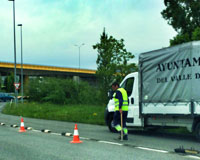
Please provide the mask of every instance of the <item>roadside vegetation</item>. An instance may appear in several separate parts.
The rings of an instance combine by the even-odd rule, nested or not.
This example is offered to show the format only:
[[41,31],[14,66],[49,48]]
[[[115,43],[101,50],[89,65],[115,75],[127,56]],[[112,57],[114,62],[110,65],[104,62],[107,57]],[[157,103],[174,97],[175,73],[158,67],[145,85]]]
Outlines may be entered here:
[[34,102],[28,103],[27,102],[23,104],[13,105],[7,104],[3,110],[3,113],[8,114],[21,116],[26,117],[42,119],[53,120],[66,121],[71,122],[75,122],[93,124],[103,125],[105,124],[104,119],[104,112],[105,108],[104,106],[92,105],[60,105],[45,103],[36,103]]
[[74,122],[104,125],[104,118],[105,102],[102,102],[100,94],[96,86],[89,85],[87,82],[76,82],[70,79],[48,78],[35,78],[30,80],[28,86],[26,86],[26,95],[29,95],[29,99],[24,102],[24,104],[18,103],[18,105],[13,104],[7,104],[3,110],[3,113],[8,114],[16,115],[26,117],[46,119]]
[[30,80],[26,90],[26,95],[30,96],[29,97],[29,101],[32,101],[40,103],[46,103],[46,102],[54,104],[67,105],[65,104],[70,105],[74,104],[79,105],[79,104],[90,105],[98,105],[103,104],[106,102],[102,102],[98,88],[94,84],[94,86],[90,85],[86,82],[82,81],[78,82],[76,82],[71,79],[51,78],[35,78],[37,79],[32,79]]

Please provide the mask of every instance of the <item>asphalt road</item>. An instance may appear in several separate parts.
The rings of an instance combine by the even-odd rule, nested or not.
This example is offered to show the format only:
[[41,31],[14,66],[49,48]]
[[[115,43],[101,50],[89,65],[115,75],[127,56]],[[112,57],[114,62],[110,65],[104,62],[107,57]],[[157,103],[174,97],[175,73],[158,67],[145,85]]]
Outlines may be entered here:
[[[117,159],[136,160],[172,160],[195,159],[200,159],[199,154],[195,155],[183,154],[178,154],[174,152],[174,149],[182,146],[187,149],[191,147],[200,150],[199,142],[196,141],[194,137],[181,135],[148,132],[129,130],[129,140],[122,142],[114,139],[119,135],[109,132],[106,126],[91,125],[78,123],[79,138],[84,142],[80,144],[71,144],[70,142],[74,136],[68,137],[61,136],[60,133],[65,132],[73,133],[75,123],[62,122],[28,118],[24,117],[25,126],[34,128],[24,133],[19,133],[19,128],[14,128],[9,126],[15,124],[20,126],[20,117],[0,114],[0,122],[5,124],[4,126],[0,126],[0,160],[17,160],[21,159],[26,160],[76,160],[94,160],[111,159],[119,160]],[[41,129],[47,129],[51,131],[51,133],[42,133]],[[5,103],[0,103],[1,107]]]

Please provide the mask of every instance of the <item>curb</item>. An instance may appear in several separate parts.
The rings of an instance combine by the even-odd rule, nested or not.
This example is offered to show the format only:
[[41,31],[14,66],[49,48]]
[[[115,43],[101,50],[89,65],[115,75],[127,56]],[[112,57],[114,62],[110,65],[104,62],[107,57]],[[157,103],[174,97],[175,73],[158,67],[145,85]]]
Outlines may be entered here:
[[10,127],[17,128],[19,126],[17,125],[10,125]]
[[[64,132],[60,133],[61,136],[69,137],[73,135],[72,133]],[[42,131],[40,132],[47,133],[52,133],[52,131],[47,129],[43,129],[39,131]],[[14,128],[18,128],[19,126],[15,124],[11,124],[13,125],[10,125],[10,127]],[[31,127],[25,127],[26,130],[33,130],[33,128]],[[5,123],[1,123],[0,121],[0,126],[6,126],[6,124]],[[59,134],[59,133],[58,132],[58,134]]]
[[33,128],[31,127],[25,127],[26,130],[33,130]]
[[64,132],[60,134],[63,136],[69,137],[72,136],[72,133],[68,133]]

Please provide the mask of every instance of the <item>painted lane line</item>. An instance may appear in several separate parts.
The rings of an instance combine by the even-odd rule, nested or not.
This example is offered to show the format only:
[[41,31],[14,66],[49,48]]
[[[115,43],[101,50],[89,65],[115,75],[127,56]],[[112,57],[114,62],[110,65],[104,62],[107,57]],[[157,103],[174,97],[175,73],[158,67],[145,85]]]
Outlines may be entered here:
[[123,144],[113,142],[105,141],[99,141],[97,142],[103,143],[115,145],[123,146]]
[[134,147],[136,148],[144,150],[146,150],[158,152],[165,153],[170,153],[167,151],[161,150],[148,148],[144,147]]
[[80,137],[79,136],[80,139],[87,140],[92,140],[90,138]]
[[188,155],[183,157],[187,157],[195,159],[200,159],[200,157],[194,156],[192,155]]

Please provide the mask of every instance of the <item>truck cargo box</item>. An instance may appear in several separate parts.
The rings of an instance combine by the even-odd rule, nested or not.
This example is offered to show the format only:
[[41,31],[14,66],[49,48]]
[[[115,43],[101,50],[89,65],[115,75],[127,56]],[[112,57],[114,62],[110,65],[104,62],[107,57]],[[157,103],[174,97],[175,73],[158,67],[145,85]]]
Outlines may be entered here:
[[191,42],[175,46],[153,51],[140,54],[139,59],[139,84],[140,100],[141,114],[199,114],[200,112],[200,62],[200,41]]

